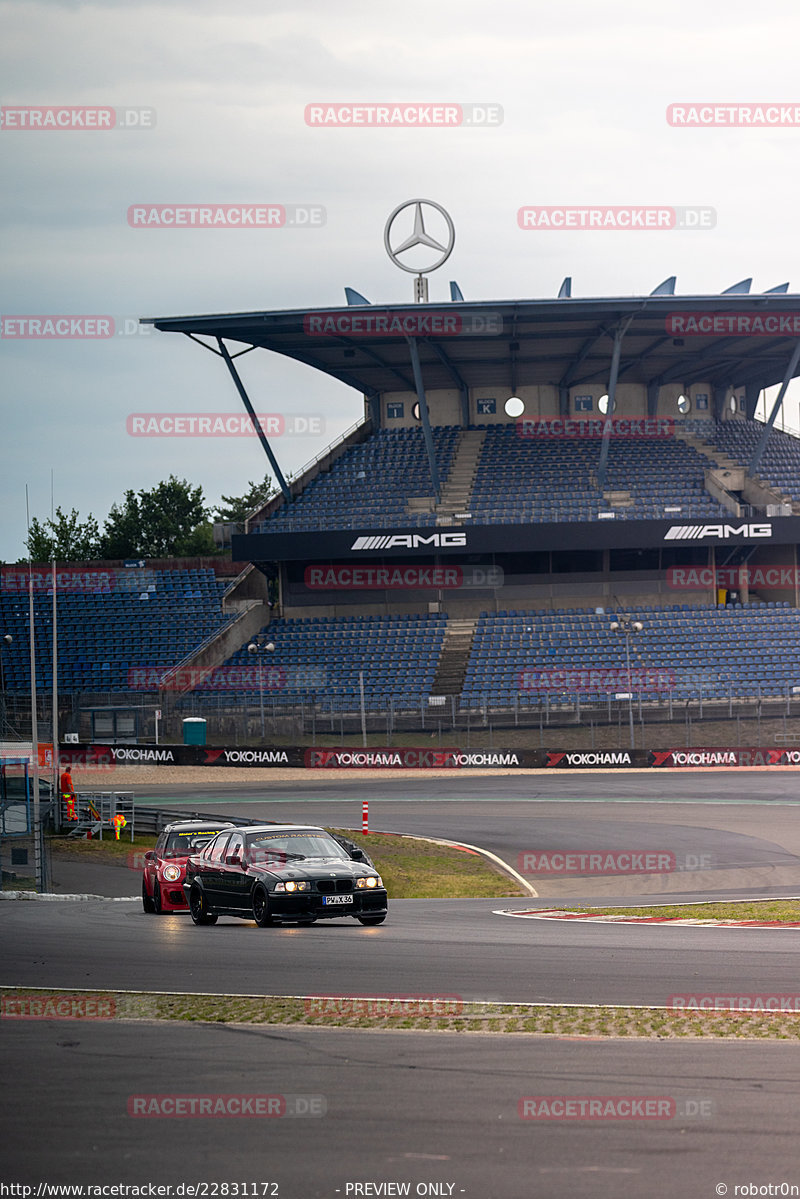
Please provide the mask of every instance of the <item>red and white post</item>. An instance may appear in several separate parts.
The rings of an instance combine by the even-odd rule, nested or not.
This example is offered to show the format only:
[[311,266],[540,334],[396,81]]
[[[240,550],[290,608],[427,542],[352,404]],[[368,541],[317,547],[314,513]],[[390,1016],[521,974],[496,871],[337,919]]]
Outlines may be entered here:
[[362,832],[364,836],[368,833],[368,801],[362,801]]

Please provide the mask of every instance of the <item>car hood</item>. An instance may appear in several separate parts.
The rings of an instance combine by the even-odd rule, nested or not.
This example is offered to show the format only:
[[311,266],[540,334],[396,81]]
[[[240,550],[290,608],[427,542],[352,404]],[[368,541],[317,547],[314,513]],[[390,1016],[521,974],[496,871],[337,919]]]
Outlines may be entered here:
[[249,872],[265,877],[283,879],[312,880],[318,878],[355,878],[375,875],[378,871],[364,863],[346,859],[334,858],[310,858],[297,861],[290,861],[280,866],[263,866],[256,864],[249,868]]

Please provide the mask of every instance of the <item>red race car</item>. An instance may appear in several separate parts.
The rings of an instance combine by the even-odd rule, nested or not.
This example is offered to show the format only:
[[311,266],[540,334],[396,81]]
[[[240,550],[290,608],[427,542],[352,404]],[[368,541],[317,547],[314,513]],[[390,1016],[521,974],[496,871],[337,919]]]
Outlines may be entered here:
[[222,829],[236,827],[232,822],[212,820],[208,821],[197,820],[176,822],[169,825],[160,833],[155,848],[146,852],[142,883],[142,900],[144,912],[148,914],[159,914],[189,911],[182,885],[184,880],[186,862],[189,856],[200,851]]

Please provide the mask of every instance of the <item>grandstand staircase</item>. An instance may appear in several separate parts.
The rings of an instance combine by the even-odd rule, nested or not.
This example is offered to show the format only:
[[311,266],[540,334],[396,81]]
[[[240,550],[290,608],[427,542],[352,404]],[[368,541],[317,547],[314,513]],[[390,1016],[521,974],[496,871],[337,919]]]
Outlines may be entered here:
[[431,695],[460,695],[465,681],[467,666],[478,622],[477,618],[450,618],[448,622],[438,666],[431,689]]
[[707,458],[711,459],[717,463],[722,470],[742,470],[743,464],[731,458],[712,443],[694,434],[676,428],[675,435],[678,439],[686,443]]
[[[795,512],[800,512],[800,506],[772,484],[757,475],[751,476],[748,471],[747,464],[731,457],[712,443],[695,434],[676,429],[676,436],[710,460],[710,467],[715,461],[720,470],[732,472],[745,470],[745,481],[755,484],[764,494],[759,497],[753,497],[754,502],[761,502],[790,505]],[[747,487],[743,498],[748,501]],[[730,496],[736,505],[736,496]]]
[[435,510],[438,525],[460,524],[459,515],[469,512],[470,500],[478,463],[485,438],[485,430],[464,430],[461,434],[448,477],[442,487],[440,499]]

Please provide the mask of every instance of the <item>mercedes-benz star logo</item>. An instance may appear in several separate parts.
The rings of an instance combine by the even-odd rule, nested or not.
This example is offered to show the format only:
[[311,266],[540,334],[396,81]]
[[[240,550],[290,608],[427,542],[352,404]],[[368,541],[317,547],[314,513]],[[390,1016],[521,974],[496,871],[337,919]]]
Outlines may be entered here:
[[[403,203],[393,211],[387,221],[384,232],[384,241],[387,254],[400,269],[418,275],[431,272],[441,266],[449,257],[453,249],[455,241],[455,232],[453,222],[445,209],[435,202],[422,199],[415,199]],[[426,232],[423,211],[423,205],[433,209],[444,218],[448,231],[447,244],[444,245]],[[410,266],[400,261],[399,255],[417,246],[427,247],[441,252],[441,256],[429,266]],[[413,232],[393,248],[391,237],[392,226],[401,212],[409,208],[414,208]]]

